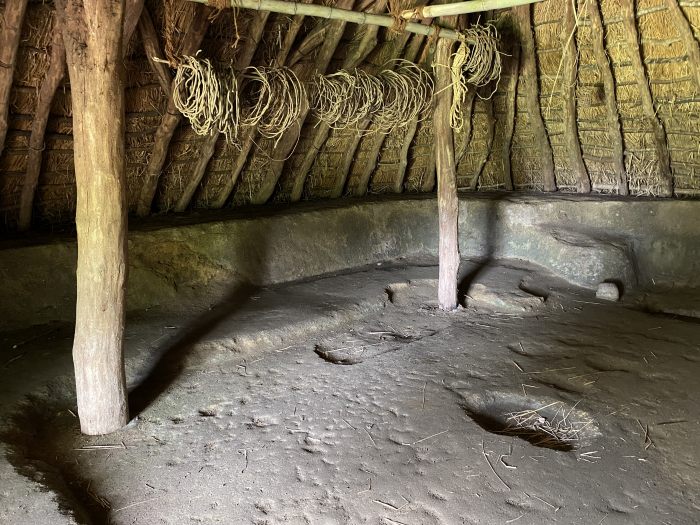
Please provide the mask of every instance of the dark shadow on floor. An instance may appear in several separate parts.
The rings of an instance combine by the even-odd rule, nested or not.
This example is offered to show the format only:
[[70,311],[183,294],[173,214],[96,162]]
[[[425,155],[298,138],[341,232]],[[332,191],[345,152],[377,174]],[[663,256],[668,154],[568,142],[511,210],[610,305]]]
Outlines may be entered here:
[[132,418],[137,416],[149,406],[171,385],[176,381],[185,367],[185,361],[193,346],[224,320],[246,305],[255,294],[260,290],[259,286],[247,283],[242,283],[235,286],[220,302],[183,329],[172,342],[160,351],[156,361],[149,371],[147,375],[129,394],[130,413]]
[[499,236],[498,223],[499,219],[498,214],[499,202],[508,197],[504,193],[486,201],[484,224],[483,239],[482,245],[483,251],[479,258],[476,266],[464,275],[460,274],[458,285],[458,299],[462,299],[468,292],[471,286],[476,280],[483,270],[493,263],[495,257],[496,249],[500,241]]

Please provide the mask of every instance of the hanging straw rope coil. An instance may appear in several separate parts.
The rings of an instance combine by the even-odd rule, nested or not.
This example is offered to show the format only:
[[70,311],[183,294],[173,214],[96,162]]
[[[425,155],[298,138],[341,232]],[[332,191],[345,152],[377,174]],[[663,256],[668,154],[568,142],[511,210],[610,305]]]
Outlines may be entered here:
[[284,134],[299,118],[306,104],[306,90],[296,75],[291,69],[284,67],[251,67],[244,70],[243,91],[253,103],[243,109],[241,123],[247,126],[257,126],[258,131],[262,137],[275,140],[275,146]]
[[501,55],[498,49],[499,39],[497,29],[491,23],[484,26],[478,24],[460,32],[460,45],[452,57],[451,74],[453,95],[451,113],[451,126],[459,132],[464,126],[462,105],[465,101],[469,85],[477,87],[483,86],[495,80],[497,85],[487,99],[492,96],[496,89],[501,75]]
[[219,129],[219,124],[224,114],[224,110],[222,102],[222,86],[218,75],[208,59],[201,60],[191,56],[183,56],[173,83],[173,101],[176,107],[189,121],[195,132],[200,135],[208,135]]
[[328,76],[318,75],[314,80],[313,87],[312,106],[315,116],[332,127],[339,129],[355,126],[376,112],[382,104],[383,94],[380,79],[361,70],[356,69],[352,72],[342,70]]
[[378,76],[383,86],[383,98],[381,106],[374,115],[374,121],[379,131],[384,133],[388,133],[395,129],[407,125],[415,120],[420,120],[422,115],[431,105],[434,87],[433,79],[426,71],[415,64],[405,60],[398,59],[390,62],[398,64],[395,69],[383,69]]

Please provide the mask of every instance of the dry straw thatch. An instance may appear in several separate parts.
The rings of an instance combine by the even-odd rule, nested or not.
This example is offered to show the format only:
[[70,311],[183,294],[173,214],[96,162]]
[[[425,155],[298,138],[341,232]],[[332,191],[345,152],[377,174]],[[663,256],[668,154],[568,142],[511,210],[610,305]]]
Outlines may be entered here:
[[[229,70],[250,38],[249,27],[255,16],[244,10],[226,10],[212,20],[198,58],[207,59],[218,80],[218,104],[194,116],[196,131],[222,133],[193,203],[205,207],[220,201],[235,168],[243,174],[232,193],[240,192],[235,203],[249,203],[273,168],[292,173],[308,150],[319,150],[310,175],[321,181],[309,197],[336,196],[338,184],[346,178],[342,192],[431,191],[434,185],[431,110],[424,95],[409,111],[415,118],[399,131],[389,130],[406,107],[398,104],[378,120],[384,124],[361,129],[369,112],[377,118],[376,100],[344,98],[352,102],[333,118],[337,128],[321,146],[308,139],[317,120],[309,117],[298,130],[296,112],[283,113],[272,111],[260,119],[260,109],[274,106],[264,101],[272,83],[285,83],[288,87],[279,104],[294,105],[301,100],[300,86],[306,87],[332,24],[307,18],[282,64],[275,61],[292,18],[270,15],[251,65],[258,69],[235,72],[236,90]],[[618,193],[618,166],[633,195],[662,196],[665,187],[658,145],[658,128],[663,131],[675,196],[700,195],[700,87],[689,33],[700,43],[700,4],[694,0],[640,0],[634,2],[636,38],[633,42],[621,14],[630,0],[577,0],[575,33],[575,107],[580,149],[594,192]],[[459,151],[458,186],[463,189],[504,189],[510,179],[516,189],[537,190],[544,188],[543,165],[527,109],[522,75],[511,94],[505,65],[513,50],[504,49],[504,77],[490,100],[455,97],[464,104],[455,113]],[[26,164],[27,141],[49,57],[53,23],[51,2],[31,1],[24,21],[11,97],[9,132],[0,160],[0,207],[6,227],[13,228]],[[529,9],[536,56],[539,105],[551,146],[556,183],[562,191],[577,191],[577,177],[565,140],[565,56],[561,31],[565,0],[544,0]],[[134,205],[153,148],[155,132],[166,112],[167,98],[146,57],[140,37],[133,37],[125,60],[128,199]],[[43,169],[35,200],[36,224],[49,224],[73,220],[74,194],[70,89],[66,79],[53,101],[43,153]],[[146,1],[163,49],[162,58],[176,65],[181,62],[189,24],[202,7],[184,0]],[[165,210],[175,202],[201,152],[189,123],[184,123],[172,139],[157,194]],[[352,93],[376,90],[379,72],[365,60],[346,69],[355,82]],[[245,120],[262,133],[241,167],[234,145],[225,146],[225,141],[240,142]],[[299,140],[292,159],[276,156],[277,131],[290,123]],[[378,65],[402,55],[402,47],[384,44],[400,40],[401,34],[382,29],[377,33],[378,49],[388,50]],[[512,30],[510,11],[495,12],[491,21],[505,42],[519,42],[521,35]],[[403,92],[407,85],[397,66],[382,85],[383,99],[401,100],[386,91]],[[591,4],[600,12],[607,65],[594,54],[594,39],[599,35],[590,16]],[[343,39],[329,60],[328,74],[338,71],[353,45]],[[606,102],[613,97],[623,154],[615,149]],[[643,67],[642,76],[651,96],[653,112],[643,105],[643,87],[633,57],[637,44]],[[294,59],[294,71],[303,71],[298,83],[279,68]],[[286,178],[271,199],[288,200],[291,192]],[[388,132],[380,143],[357,135],[368,130]],[[347,173],[339,173],[349,154],[338,154],[355,145]],[[605,88],[606,68],[612,73],[613,89]],[[494,87],[493,81],[478,93],[487,99]],[[516,114],[511,122],[507,107],[512,99]],[[338,75],[339,83],[349,89],[348,76]],[[485,17],[474,17],[470,21],[486,27]],[[511,144],[505,138],[510,126],[514,129]],[[213,85],[201,86],[215,99]],[[184,95],[181,100],[183,109],[191,109]],[[360,34],[355,25],[345,36]],[[220,113],[239,116],[220,120]],[[236,101],[226,94],[239,93]]]

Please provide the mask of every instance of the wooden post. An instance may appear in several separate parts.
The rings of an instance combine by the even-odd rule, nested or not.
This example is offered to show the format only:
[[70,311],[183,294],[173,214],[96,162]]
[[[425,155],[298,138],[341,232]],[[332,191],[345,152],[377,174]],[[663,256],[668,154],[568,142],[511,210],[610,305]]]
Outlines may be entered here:
[[632,63],[631,67],[640,92],[641,104],[647,120],[652,128],[654,136],[654,143],[658,164],[658,172],[662,183],[661,188],[661,196],[669,197],[673,195],[673,178],[670,165],[670,158],[668,150],[666,133],[662,123],[657,114],[641,54],[637,25],[634,8],[634,0],[620,0],[620,12],[627,42],[628,54]]
[[553,154],[542,116],[539,98],[538,80],[534,38],[532,30],[530,5],[513,8],[513,14],[518,25],[521,42],[521,78],[519,82],[519,89],[522,88],[526,108],[536,144],[539,148],[539,154],[543,179],[543,190],[548,191],[557,191],[554,168]]
[[[438,301],[441,310],[451,311],[457,308],[457,282],[460,259],[458,241],[458,200],[456,182],[456,168],[454,162],[454,154],[453,131],[450,124],[450,115],[452,100],[450,60],[453,46],[451,41],[441,38],[437,43],[435,58],[435,105],[433,123],[435,146],[435,165],[437,177],[437,193],[439,224],[439,268]],[[452,25],[457,21],[452,18]]]
[[609,59],[605,49],[604,30],[602,19],[598,2],[589,1],[588,6],[588,12],[592,36],[592,49],[597,63],[604,89],[607,118],[607,133],[613,152],[613,168],[617,182],[618,195],[629,195],[629,190],[626,172],[624,164],[624,148],[617,102],[615,81]]
[[58,0],[57,7],[62,14],[63,30],[72,95],[75,170],[77,189],[76,225],[78,238],[76,326],[73,349],[78,409],[82,432],[93,435],[113,432],[128,422],[128,412],[123,353],[123,340],[127,259],[126,254],[127,219],[126,215],[124,141],[125,134],[124,93],[120,78],[124,0]]
[[562,85],[564,106],[563,110],[564,134],[570,166],[577,179],[577,192],[582,193],[591,193],[591,183],[587,169],[583,160],[578,132],[576,98],[576,86],[578,74],[578,55],[575,37],[576,33],[576,0],[565,0],[564,19],[560,38],[563,56],[563,66]]
[[0,23],[1,30],[0,35],[0,154],[2,153],[8,128],[9,105],[14,73],[14,68],[20,39],[22,24],[28,0],[6,0],[4,9]]

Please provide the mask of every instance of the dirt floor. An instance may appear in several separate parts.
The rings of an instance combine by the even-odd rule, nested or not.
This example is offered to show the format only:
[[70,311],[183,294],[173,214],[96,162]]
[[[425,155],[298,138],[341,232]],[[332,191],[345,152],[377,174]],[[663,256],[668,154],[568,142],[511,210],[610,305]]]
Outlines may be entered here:
[[435,309],[435,266],[402,261],[352,273],[263,289],[233,289],[228,301],[218,305],[191,304],[178,311],[146,311],[128,320],[127,369],[135,418],[127,429],[105,437],[80,436],[73,398],[70,353],[71,326],[56,324],[1,335],[0,390],[4,460],[0,458],[0,522],[18,524],[108,523],[121,524],[253,523],[418,525],[423,524],[690,524],[700,522],[700,322],[691,316],[651,313],[640,306],[643,295],[626,294],[619,304],[599,300],[591,290],[573,287],[540,269],[513,261],[463,262],[463,309],[447,314]]

